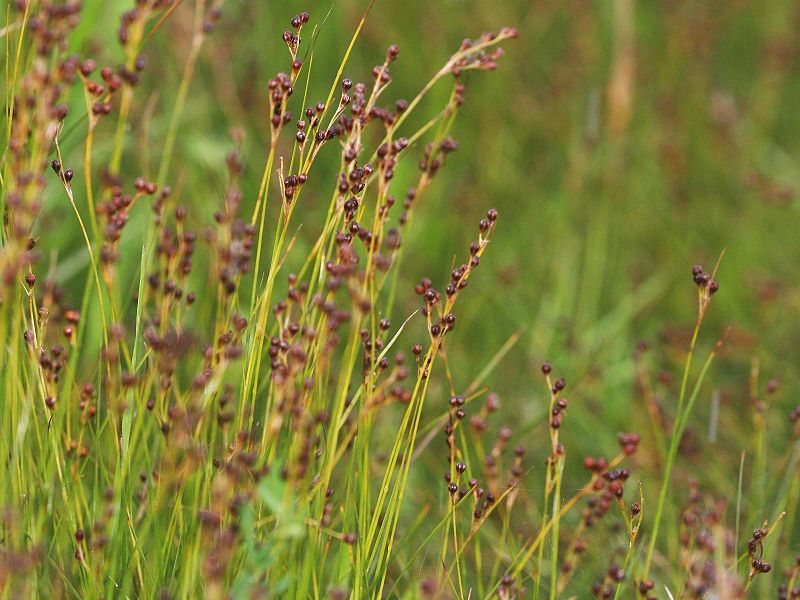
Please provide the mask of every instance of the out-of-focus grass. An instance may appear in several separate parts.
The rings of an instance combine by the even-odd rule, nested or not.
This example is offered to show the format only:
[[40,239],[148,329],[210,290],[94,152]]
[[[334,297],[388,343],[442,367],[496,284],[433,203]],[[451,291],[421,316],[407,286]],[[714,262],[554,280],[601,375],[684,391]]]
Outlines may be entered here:
[[[732,327],[723,356],[709,377],[722,398],[718,442],[708,441],[709,394],[704,392],[690,430],[701,451],[714,457],[706,477],[715,494],[735,498],[740,452],[750,451],[747,377],[752,357],[759,357],[763,378],[778,378],[783,386],[767,416],[770,427],[785,428],[783,418],[800,381],[800,209],[800,36],[800,5],[793,1],[632,2],[423,1],[377,2],[345,74],[365,78],[391,41],[402,47],[390,93],[408,99],[417,91],[407,83],[425,81],[465,33],[514,24],[521,32],[498,76],[490,79],[491,93],[469,94],[453,133],[460,145],[457,158],[443,170],[415,218],[413,262],[403,264],[397,312],[405,315],[416,307],[410,286],[422,276],[448,273],[455,252],[469,242],[472,224],[487,204],[497,207],[502,219],[469,303],[462,308],[450,361],[457,386],[465,386],[516,330],[524,333],[490,378],[518,435],[532,445],[545,436],[540,416],[548,401],[534,377],[538,365],[547,357],[570,379],[573,415],[562,437],[572,459],[615,446],[615,432],[645,428],[644,409],[633,388],[633,350],[641,339],[662,350],[652,369],[678,372],[693,321],[695,297],[688,270],[695,261],[710,266],[725,249],[719,275],[723,287],[708,318],[704,347],[727,326]],[[205,46],[189,96],[170,178],[180,188],[182,171],[204,174],[186,179],[194,187],[182,190],[194,222],[208,222],[224,186],[224,159],[233,126],[248,133],[243,159],[250,174],[260,173],[267,147],[265,83],[286,61],[275,30],[300,8],[309,9],[320,23],[328,3],[227,2],[223,18]],[[165,131],[188,43],[189,5],[152,44],[135,120],[148,121],[145,106],[159,107],[147,128]],[[320,29],[312,69],[332,74],[367,3],[339,1]],[[86,258],[76,227],[55,227],[58,211],[51,211],[42,248],[58,251],[60,283],[77,299]],[[97,16],[83,21],[81,53],[109,47],[126,1],[85,0],[85,12]],[[155,177],[161,147],[144,142],[142,151],[130,151],[128,173]],[[134,281],[146,215],[138,214],[121,268]],[[324,198],[307,197],[302,208],[304,227],[312,230],[321,223]],[[57,193],[51,199],[67,219],[70,208]],[[445,85],[428,100],[435,106],[448,91]],[[62,144],[68,157],[79,160],[67,137]],[[315,174],[333,177],[335,165],[328,164]],[[744,478],[755,481],[749,453]],[[403,170],[397,177],[408,183],[415,174]],[[323,97],[325,90],[311,88],[309,98]],[[668,406],[674,384],[662,392]],[[685,482],[686,462],[676,477]],[[257,175],[244,180],[255,187]]]

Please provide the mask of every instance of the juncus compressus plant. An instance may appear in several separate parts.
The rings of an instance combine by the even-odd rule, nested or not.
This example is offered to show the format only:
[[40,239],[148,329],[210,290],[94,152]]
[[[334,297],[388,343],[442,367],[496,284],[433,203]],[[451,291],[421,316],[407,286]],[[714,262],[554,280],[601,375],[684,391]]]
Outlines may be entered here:
[[[692,368],[701,326],[719,286],[700,266],[691,272],[699,291],[698,314],[675,403],[664,408],[648,389],[644,367],[637,375],[647,406],[626,431],[599,432],[619,449],[575,457],[570,430],[584,391],[546,362],[533,371],[531,394],[545,414],[533,435],[484,383],[518,338],[515,334],[463,389],[447,349],[470,336],[460,312],[491,258],[491,245],[502,240],[502,215],[491,206],[462,216],[471,242],[437,273],[417,273],[415,257],[426,250],[413,238],[414,221],[458,147],[453,128],[463,103],[485,84],[470,71],[494,71],[516,29],[506,28],[463,42],[411,99],[392,97],[392,69],[407,53],[393,43],[366,77],[355,77],[347,60],[366,22],[360,21],[335,74],[314,71],[315,20],[305,11],[292,17],[280,35],[287,52],[259,89],[266,142],[261,155],[252,156],[244,129],[233,129],[221,174],[223,193],[191,198],[185,181],[205,176],[183,166],[176,147],[187,125],[184,114],[197,61],[223,15],[222,2],[140,0],[122,15],[117,32],[123,64],[67,53],[74,29],[82,20],[80,2],[10,2],[6,27],[2,246],[0,250],[0,383],[2,387],[0,588],[7,597],[498,597],[658,597],[662,590],[688,597],[736,598],[757,593],[781,564],[779,597],[793,597],[799,575],[795,560],[781,561],[780,527],[797,509],[798,408],[789,414],[793,442],[774,470],[782,476],[769,494],[753,489],[750,514],[742,518],[742,472],[736,509],[675,475],[719,342],[696,374]],[[141,148],[149,43],[182,17],[190,44],[161,131],[147,133],[158,142]],[[44,201],[50,193],[67,209],[83,261],[77,277],[60,278],[60,255],[43,253],[53,218]],[[769,400],[762,400],[756,361],[750,377],[757,463],[771,464],[763,444]],[[450,90],[444,104],[422,115],[434,87]],[[653,461],[659,484],[646,489],[639,480]],[[325,215],[315,232],[300,229],[313,210]],[[324,160],[337,165],[333,179],[321,175]],[[158,157],[156,162],[131,160],[140,152]],[[318,208],[308,197],[323,194],[328,201]],[[311,96],[321,78],[327,93]],[[407,270],[418,283],[405,285]]]

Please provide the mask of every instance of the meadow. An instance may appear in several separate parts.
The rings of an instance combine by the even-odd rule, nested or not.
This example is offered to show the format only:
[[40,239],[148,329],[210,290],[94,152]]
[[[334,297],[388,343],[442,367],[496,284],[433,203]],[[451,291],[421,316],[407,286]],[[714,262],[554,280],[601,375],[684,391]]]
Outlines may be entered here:
[[800,598],[800,160],[800,6],[792,0],[639,2],[422,0],[288,3],[276,0],[5,0],[0,31],[3,101],[0,181],[0,527],[0,598]]

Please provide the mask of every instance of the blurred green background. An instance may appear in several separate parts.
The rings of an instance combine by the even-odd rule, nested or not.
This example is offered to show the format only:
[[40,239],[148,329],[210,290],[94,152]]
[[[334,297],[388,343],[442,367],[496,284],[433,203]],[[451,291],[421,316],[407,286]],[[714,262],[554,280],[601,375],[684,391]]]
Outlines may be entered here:
[[[793,0],[591,1],[377,0],[344,74],[357,81],[367,77],[392,42],[402,48],[386,98],[412,98],[465,37],[513,25],[521,31],[494,73],[469,73],[465,104],[452,132],[460,145],[417,210],[413,232],[407,240],[396,319],[418,307],[412,284],[425,275],[444,283],[454,256],[461,259],[486,208],[495,207],[501,213],[497,233],[460,307],[458,327],[447,347],[457,386],[466,386],[513,333],[523,335],[486,381],[504,400],[503,418],[515,424],[515,438],[534,447],[547,437],[541,415],[548,394],[537,368],[547,358],[567,380],[571,411],[564,433],[570,457],[615,452],[617,431],[648,430],[644,407],[634,387],[634,349],[642,339],[653,349],[646,360],[654,375],[663,370],[678,378],[696,312],[696,293],[689,270],[697,261],[710,270],[725,249],[718,276],[722,289],[713,302],[700,342],[705,349],[730,325],[724,358],[714,367],[690,430],[702,449],[715,457],[707,474],[722,495],[735,494],[740,451],[748,445],[750,399],[747,383],[752,358],[759,357],[763,381],[776,377],[782,385],[767,416],[770,430],[784,432],[800,374],[800,203],[800,4]],[[320,27],[309,99],[322,99],[367,2],[351,0],[334,2],[227,1],[222,18],[204,45],[189,95],[170,176],[190,210],[190,222],[202,229],[221,200],[232,126],[244,129],[245,194],[251,207],[267,151],[266,81],[289,65],[280,35],[293,15],[305,8]],[[150,123],[131,137],[125,160],[125,174],[154,176],[189,41],[193,3],[188,0],[146,50],[150,62],[137,92],[134,124]],[[75,49],[113,65],[122,59],[115,39],[119,16],[130,4],[114,0],[84,0],[87,13]],[[48,230],[45,248],[59,249],[58,277],[69,295],[80,295],[85,257],[78,230],[72,226]],[[319,168],[295,219],[305,224],[296,252],[298,262],[322,219],[337,163],[332,151]],[[720,390],[722,405],[716,442],[707,437],[711,389]],[[126,229],[129,276],[134,278],[141,235]],[[442,83],[425,102],[428,116],[444,103],[451,86]],[[51,219],[69,219],[68,207],[53,189]],[[669,413],[675,385],[664,378],[656,388]],[[398,174],[398,196],[415,175],[412,160]],[[431,411],[442,412],[446,390],[434,394]],[[98,135],[97,155],[107,152],[111,136]],[[78,165],[80,150],[63,144]],[[181,188],[181,172],[197,173]],[[135,220],[143,231],[146,215],[142,210]]]

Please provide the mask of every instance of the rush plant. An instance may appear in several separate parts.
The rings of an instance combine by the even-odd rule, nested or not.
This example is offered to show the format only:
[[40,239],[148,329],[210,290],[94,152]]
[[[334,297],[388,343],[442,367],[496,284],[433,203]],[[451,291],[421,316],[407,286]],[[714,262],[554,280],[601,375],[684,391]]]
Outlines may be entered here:
[[[506,408],[486,384],[520,335],[512,336],[464,387],[458,387],[448,347],[479,342],[460,323],[461,309],[502,239],[502,217],[481,192],[482,212],[461,211],[472,240],[452,261],[411,287],[400,273],[426,251],[411,234],[418,213],[458,148],[452,130],[469,93],[488,93],[488,83],[470,73],[502,67],[503,46],[519,36],[510,26],[463,41],[410,100],[392,97],[393,68],[406,52],[393,43],[366,77],[347,75],[367,14],[358,23],[335,73],[318,73],[313,60],[324,20],[300,11],[281,35],[286,55],[270,58],[278,72],[257,86],[267,143],[255,157],[247,149],[245,129],[232,130],[217,188],[197,197],[211,176],[184,164],[176,145],[189,126],[190,86],[206,41],[224,16],[221,0],[138,0],[121,17],[117,37],[124,61],[106,65],[102,48],[92,57],[72,53],[84,17],[79,0],[17,0],[7,3],[2,33],[4,93],[0,261],[0,597],[149,598],[374,598],[663,597],[739,598],[754,591],[779,560],[772,543],[783,519],[793,521],[798,502],[798,408],[777,484],[750,505],[771,507],[740,548],[742,477],[735,512],[693,483],[676,509],[674,472],[719,341],[697,374],[693,368],[702,321],[720,285],[700,267],[692,272],[699,291],[698,315],[674,405],[643,395],[646,434],[596,427],[607,453],[574,458],[565,437],[581,394],[547,362],[532,376],[530,393],[544,408],[540,428],[518,432],[513,403]],[[189,44],[174,96],[163,102],[145,96],[149,47],[177,21]],[[80,240],[70,276],[47,235],[57,228],[70,228]],[[797,597],[798,562],[782,560],[781,598]],[[164,127],[152,131],[152,114],[165,104]],[[763,405],[756,405],[756,432],[764,436]],[[649,378],[643,358],[636,379],[644,391]],[[751,377],[753,398],[759,396],[757,364]],[[336,167],[332,178],[319,164],[326,161]],[[403,309],[416,294],[417,310]]]

